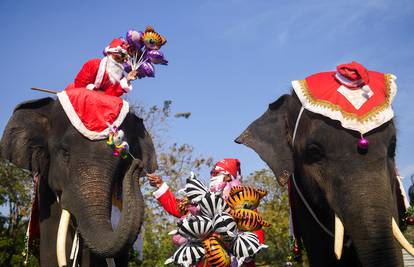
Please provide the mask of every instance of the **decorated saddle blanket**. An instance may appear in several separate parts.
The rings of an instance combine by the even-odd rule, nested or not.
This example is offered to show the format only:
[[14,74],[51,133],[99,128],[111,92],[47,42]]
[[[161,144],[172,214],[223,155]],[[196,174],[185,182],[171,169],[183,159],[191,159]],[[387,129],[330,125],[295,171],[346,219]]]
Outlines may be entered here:
[[72,125],[84,136],[91,140],[98,140],[108,138],[111,127],[119,127],[125,118],[129,111],[129,103],[121,98],[116,96],[112,96],[98,91],[89,90],[84,88],[74,88],[73,84],[71,84],[63,91],[58,93],[57,96],[64,110]]
[[394,114],[391,105],[397,90],[395,81],[396,77],[391,74],[386,74],[373,71],[369,71],[362,65],[354,61],[354,62],[337,66],[337,71],[329,72],[325,72],[314,74],[302,80],[298,80],[292,81],[292,85],[295,92],[305,109],[339,121],[344,128],[354,130],[364,134],[380,126],[384,123],[392,119]]

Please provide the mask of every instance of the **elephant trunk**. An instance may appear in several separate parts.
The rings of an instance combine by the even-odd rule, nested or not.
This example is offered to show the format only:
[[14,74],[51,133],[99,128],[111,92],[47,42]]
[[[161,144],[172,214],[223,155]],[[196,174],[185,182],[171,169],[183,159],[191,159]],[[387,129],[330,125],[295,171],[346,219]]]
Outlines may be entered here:
[[[111,217],[111,192],[113,174],[108,173],[90,165],[83,171],[80,185],[78,191],[63,195],[62,205],[65,209],[65,203],[69,203],[67,209],[73,214],[76,219],[80,234],[86,244],[96,255],[106,258],[111,258],[116,256],[127,247],[132,245],[138,234],[143,221],[144,209],[144,203],[142,194],[135,179],[138,163],[133,162],[123,179],[123,186],[122,190],[123,198],[123,203],[120,221],[116,229],[112,230]],[[75,196],[78,195],[80,199],[75,199],[64,201],[71,195]],[[67,190],[65,193],[71,192]]]
[[347,177],[347,179],[352,179],[354,183],[346,183],[351,187],[342,192],[349,192],[344,196],[340,209],[339,214],[344,225],[345,231],[350,237],[356,249],[360,261],[364,267],[369,267],[373,266],[378,267],[403,267],[401,249],[394,236],[392,225],[392,219],[397,218],[397,208],[390,199],[394,199],[391,192],[390,179],[385,169],[383,172],[377,170],[376,172],[370,172],[370,180],[376,182],[374,190],[371,186],[367,187],[364,183],[364,177]]

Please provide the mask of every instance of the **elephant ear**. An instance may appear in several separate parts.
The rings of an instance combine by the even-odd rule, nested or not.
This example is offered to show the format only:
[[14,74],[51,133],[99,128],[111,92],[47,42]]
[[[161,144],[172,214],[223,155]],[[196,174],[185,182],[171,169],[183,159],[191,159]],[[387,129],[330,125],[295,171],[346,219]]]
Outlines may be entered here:
[[0,142],[1,148],[1,156],[17,166],[31,171],[34,173],[39,173],[46,170],[48,162],[47,138],[49,126],[49,120],[48,115],[54,102],[54,98],[43,98],[36,100],[28,101],[20,104],[16,107],[12,115],[7,124]]
[[[144,168],[147,173],[152,173],[158,168],[155,149],[151,136],[148,132],[145,127],[142,119],[138,117],[133,113],[130,112],[121,126],[121,128],[126,127],[126,132],[128,136],[128,142],[130,146],[130,150],[132,155],[137,158],[141,159],[144,165]],[[135,140],[130,140],[132,136]]]
[[243,144],[251,148],[264,160],[274,173],[280,185],[284,186],[294,169],[293,156],[292,150],[289,141],[288,119],[289,115],[289,108],[293,100],[293,97],[289,95],[283,95],[278,100],[271,104],[269,106],[268,110],[260,117],[248,126],[248,127],[235,141],[236,143]]

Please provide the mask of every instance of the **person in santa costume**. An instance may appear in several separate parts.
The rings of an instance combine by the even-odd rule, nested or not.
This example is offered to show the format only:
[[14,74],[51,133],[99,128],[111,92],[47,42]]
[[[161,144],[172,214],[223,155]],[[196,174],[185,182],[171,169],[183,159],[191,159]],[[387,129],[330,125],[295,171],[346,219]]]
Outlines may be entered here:
[[120,38],[115,38],[104,50],[105,57],[101,59],[96,58],[90,60],[85,63],[80,71],[77,75],[73,83],[68,86],[67,89],[76,88],[85,88],[89,90],[99,91],[112,96],[120,96],[132,90],[131,81],[137,79],[137,71],[131,71],[127,74],[124,70],[124,66],[123,64],[126,60],[128,56],[128,43]]
[[[231,187],[241,185],[240,177],[241,178],[240,160],[233,158],[225,158],[214,165],[210,173],[210,186],[209,188],[211,192],[216,192],[221,191],[224,198],[228,197]],[[177,199],[169,187],[162,179],[160,176],[153,174],[147,174],[151,186],[158,188],[153,194],[153,195],[163,207],[166,212],[178,218],[184,217],[193,212],[191,204],[188,209],[185,209],[183,205],[184,200]],[[261,229],[254,232],[258,237],[261,244],[264,244],[264,231]],[[177,245],[181,245],[183,237],[177,235],[173,237],[173,242]],[[253,260],[249,262],[245,262],[243,266],[248,267],[252,267],[256,266]],[[206,266],[204,262],[200,261],[197,265],[197,267]]]

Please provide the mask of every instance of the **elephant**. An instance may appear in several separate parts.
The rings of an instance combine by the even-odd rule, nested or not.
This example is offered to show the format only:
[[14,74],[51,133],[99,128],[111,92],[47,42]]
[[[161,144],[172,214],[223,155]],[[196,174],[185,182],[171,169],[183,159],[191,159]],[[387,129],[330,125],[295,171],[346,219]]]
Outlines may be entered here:
[[[106,266],[106,258],[114,258],[118,266],[127,266],[127,257],[129,249],[136,239],[143,221],[144,213],[144,200],[138,184],[137,176],[155,171],[157,167],[155,149],[150,135],[145,128],[143,121],[130,110],[119,128],[124,131],[133,158],[123,159],[115,156],[104,140],[89,140],[73,127],[58,100],[49,97],[25,102],[17,105],[5,128],[1,141],[1,156],[15,165],[37,174],[39,178],[37,190],[38,198],[40,233],[40,265],[57,267],[57,238],[58,228],[64,217],[70,221],[67,238],[63,237],[62,251],[69,255],[76,227],[80,237],[79,258],[82,266]],[[114,230],[111,225],[111,198],[115,182],[122,184],[123,205],[120,222]]]
[[[267,111],[252,123],[235,139],[236,143],[245,145],[254,150],[269,167],[282,185],[289,183],[292,217],[296,239],[302,241],[307,253],[310,265],[319,267],[350,266],[378,267],[383,266],[395,267],[403,266],[402,252],[399,243],[412,253],[412,248],[404,238],[397,224],[404,215],[405,208],[399,198],[399,184],[396,177],[395,159],[396,141],[396,127],[393,119],[364,135],[370,142],[368,150],[362,151],[357,146],[360,136],[358,132],[343,128],[340,122],[304,109],[296,93],[292,90],[291,94],[285,94],[269,105]],[[300,110],[303,111],[300,123],[296,124]]]

